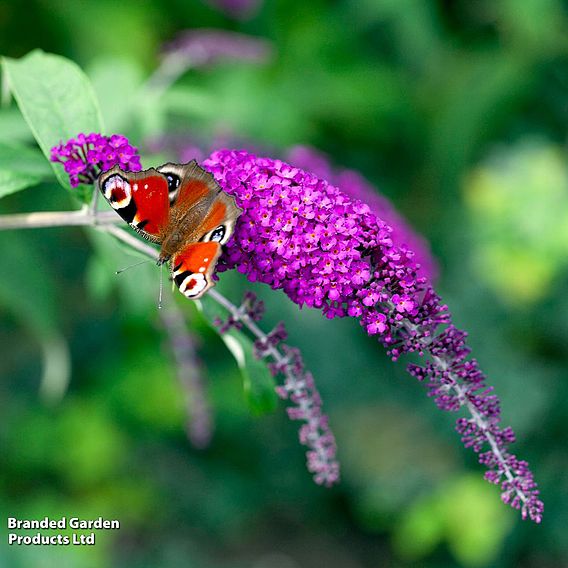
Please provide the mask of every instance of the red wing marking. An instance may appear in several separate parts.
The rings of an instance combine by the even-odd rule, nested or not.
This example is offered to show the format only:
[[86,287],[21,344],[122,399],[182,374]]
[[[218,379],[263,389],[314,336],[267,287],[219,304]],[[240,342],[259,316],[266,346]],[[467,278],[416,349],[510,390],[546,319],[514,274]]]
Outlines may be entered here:
[[134,224],[141,225],[143,230],[152,235],[158,235],[160,231],[167,225],[169,213],[169,209],[168,186],[167,181],[162,175],[152,175],[139,179],[133,180],[131,183],[133,198],[137,209]]
[[143,172],[125,172],[116,167],[100,175],[98,182],[99,188],[109,203],[125,221],[146,237],[159,243],[161,231],[167,226],[170,210],[167,179],[153,168]]
[[200,242],[187,245],[182,251],[171,259],[172,276],[181,293],[190,298],[195,299],[199,297],[214,284],[212,276],[216,263],[218,257],[221,251],[221,245],[217,242],[208,241],[210,242]]

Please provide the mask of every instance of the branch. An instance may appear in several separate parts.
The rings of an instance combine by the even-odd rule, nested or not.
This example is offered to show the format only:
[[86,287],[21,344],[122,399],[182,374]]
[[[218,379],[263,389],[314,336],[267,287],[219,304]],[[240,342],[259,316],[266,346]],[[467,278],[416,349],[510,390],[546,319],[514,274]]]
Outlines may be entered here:
[[86,226],[111,225],[123,222],[121,218],[113,211],[99,212],[95,214],[85,208],[76,211],[37,212],[20,214],[4,215],[0,216],[0,230],[23,229],[56,227],[73,226]]
[[111,234],[129,246],[153,259],[157,260],[159,256],[158,250],[126,231],[117,227],[111,225],[107,226],[98,226],[94,226],[100,230]]

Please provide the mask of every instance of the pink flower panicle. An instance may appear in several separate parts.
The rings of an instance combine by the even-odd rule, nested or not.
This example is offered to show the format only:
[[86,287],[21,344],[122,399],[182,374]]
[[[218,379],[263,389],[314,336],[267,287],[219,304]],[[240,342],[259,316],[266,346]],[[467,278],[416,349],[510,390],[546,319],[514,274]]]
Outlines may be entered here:
[[[289,400],[293,404],[286,410],[290,419],[304,422],[300,429],[299,436],[300,442],[307,447],[307,469],[312,473],[317,484],[329,487],[338,482],[340,475],[340,467],[336,457],[336,444],[334,436],[329,426],[328,418],[322,411],[322,401],[312,375],[305,370],[299,350],[283,343],[288,336],[284,326],[281,322],[274,330],[255,342],[254,349],[256,358],[269,360],[269,368],[274,376],[284,376],[284,383],[276,388],[277,393],[282,399]],[[241,328],[243,317],[248,317],[253,321],[258,321],[264,313],[264,304],[251,292],[247,292],[237,314],[230,316],[226,322],[217,322],[222,334],[232,327]]]
[[405,245],[396,243],[391,227],[372,213],[368,205],[349,197],[336,187],[312,174],[281,161],[258,157],[243,151],[223,150],[212,154],[203,164],[226,191],[234,196],[243,211],[234,234],[219,262],[219,271],[235,268],[250,280],[263,282],[275,289],[281,289],[298,305],[319,308],[329,318],[349,316],[357,318],[368,334],[376,336],[383,343],[394,360],[407,353],[416,352],[427,359],[423,365],[409,365],[409,372],[427,385],[428,393],[440,408],[447,411],[468,410],[469,418],[458,418],[456,427],[465,445],[478,453],[480,462],[489,469],[485,478],[501,487],[503,501],[521,510],[523,518],[529,517],[536,522],[541,522],[543,508],[535,482],[526,462],[519,461],[507,448],[514,438],[511,428],[501,428],[499,403],[474,359],[468,359],[469,349],[464,342],[466,334],[453,326],[447,306],[443,305],[418,267],[415,256]]
[[121,169],[128,171],[141,171],[140,159],[137,148],[131,145],[126,137],[119,135],[105,136],[96,133],[86,134],[81,134],[51,149],[50,161],[64,164],[65,171],[69,176],[71,186],[75,188],[80,184],[92,184],[101,172],[109,169],[118,164]]

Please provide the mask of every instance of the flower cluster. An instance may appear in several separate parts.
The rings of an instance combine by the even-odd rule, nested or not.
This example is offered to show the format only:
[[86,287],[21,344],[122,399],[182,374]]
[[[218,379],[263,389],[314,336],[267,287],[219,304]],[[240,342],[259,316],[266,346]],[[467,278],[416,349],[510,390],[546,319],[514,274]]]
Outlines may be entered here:
[[[304,421],[299,434],[300,442],[307,447],[307,468],[314,476],[314,480],[317,484],[329,487],[338,482],[340,475],[340,467],[336,457],[336,445],[335,438],[329,426],[328,417],[322,412],[322,401],[311,373],[305,370],[300,351],[283,343],[288,336],[284,326],[281,322],[269,334],[256,333],[258,338],[254,345],[256,357],[270,360],[268,365],[273,375],[284,377],[284,383],[275,389],[282,399],[290,400],[293,405],[288,408],[287,412],[290,419]],[[252,293],[248,291],[241,305],[225,322],[220,321],[216,322],[222,334],[232,327],[240,329],[247,317],[252,323],[260,320],[264,312],[264,304]]]
[[295,146],[288,151],[287,160],[294,165],[310,172],[338,187],[352,199],[359,200],[369,205],[373,214],[388,224],[392,229],[391,239],[398,246],[413,252],[418,272],[431,281],[435,280],[438,270],[437,264],[432,255],[427,241],[413,229],[387,198],[376,190],[363,176],[354,170],[344,169],[334,169],[325,155],[316,149],[306,146]]
[[485,478],[501,486],[502,500],[521,510],[523,516],[540,523],[543,509],[533,477],[525,462],[520,461],[507,450],[514,437],[510,428],[501,429],[499,403],[474,360],[468,358],[469,350],[465,343],[465,333],[452,326],[450,314],[419,270],[413,253],[405,247],[395,244],[390,226],[371,213],[369,206],[350,198],[336,187],[312,174],[279,161],[255,156],[246,152],[224,150],[214,153],[203,163],[227,192],[233,195],[243,211],[234,234],[219,264],[220,271],[235,268],[253,281],[261,281],[276,289],[282,289],[295,303],[321,309],[330,318],[349,315],[358,319],[369,335],[376,335],[387,348],[393,360],[412,351],[428,358],[423,366],[413,365],[408,370],[427,385],[429,394],[443,410],[454,411],[465,408],[470,417],[458,419],[457,428],[465,445],[480,454],[480,462],[489,468]]
[[102,171],[105,171],[118,164],[121,169],[128,171],[140,171],[141,167],[140,159],[137,148],[131,145],[126,137],[119,135],[105,136],[95,133],[86,135],[81,133],[78,136],[56,146],[51,149],[51,161],[63,164],[66,172],[69,176],[72,187],[76,187],[80,184],[90,184],[94,182]]

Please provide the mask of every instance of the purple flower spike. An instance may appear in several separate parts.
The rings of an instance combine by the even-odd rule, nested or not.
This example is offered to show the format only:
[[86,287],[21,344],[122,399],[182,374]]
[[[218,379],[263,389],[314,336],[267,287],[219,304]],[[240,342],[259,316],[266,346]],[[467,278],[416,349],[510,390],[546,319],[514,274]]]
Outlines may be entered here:
[[[243,212],[238,221],[234,235],[219,263],[219,271],[235,268],[250,280],[263,282],[275,289],[282,289],[295,304],[319,308],[329,318],[349,316],[357,318],[369,335],[374,335],[384,344],[393,360],[413,351],[426,359],[423,365],[409,365],[409,372],[425,384],[429,394],[441,409],[451,411],[466,410],[468,418],[459,417],[456,426],[464,444],[479,454],[479,461],[489,469],[485,478],[501,487],[503,501],[520,510],[523,517],[540,523],[544,509],[535,482],[526,462],[518,460],[507,448],[515,440],[511,428],[501,428],[499,403],[474,359],[468,359],[469,349],[465,343],[466,334],[453,326],[447,307],[443,305],[416,262],[416,255],[394,237],[393,229],[383,220],[373,215],[369,206],[348,196],[336,187],[312,174],[278,160],[258,157],[243,151],[222,150],[213,154],[203,163],[227,192],[234,195]],[[314,456],[313,468],[317,469],[318,456]],[[294,393],[292,384],[286,392]]]
[[[288,400],[293,404],[286,410],[290,419],[304,422],[300,428],[299,435],[300,442],[307,447],[307,468],[313,475],[314,480],[317,484],[330,487],[340,481],[340,465],[336,457],[336,444],[334,435],[329,426],[328,417],[323,413],[321,397],[317,389],[312,375],[306,370],[299,350],[283,343],[288,336],[284,326],[281,322],[273,331],[265,335],[258,332],[254,348],[255,356],[260,359],[266,359],[270,370],[274,376],[280,375],[284,377],[284,383],[276,388],[276,392],[283,399]],[[224,333],[231,328],[241,329],[243,321],[256,322],[260,320],[264,312],[264,304],[251,292],[246,292],[242,305],[224,322],[217,322],[220,332]]]
[[80,184],[92,184],[101,172],[109,169],[116,165],[127,171],[141,171],[140,159],[137,148],[131,145],[126,137],[119,135],[105,136],[95,133],[86,135],[81,133],[77,137],[51,148],[51,161],[63,164],[66,172],[69,176],[71,186],[76,187]]

